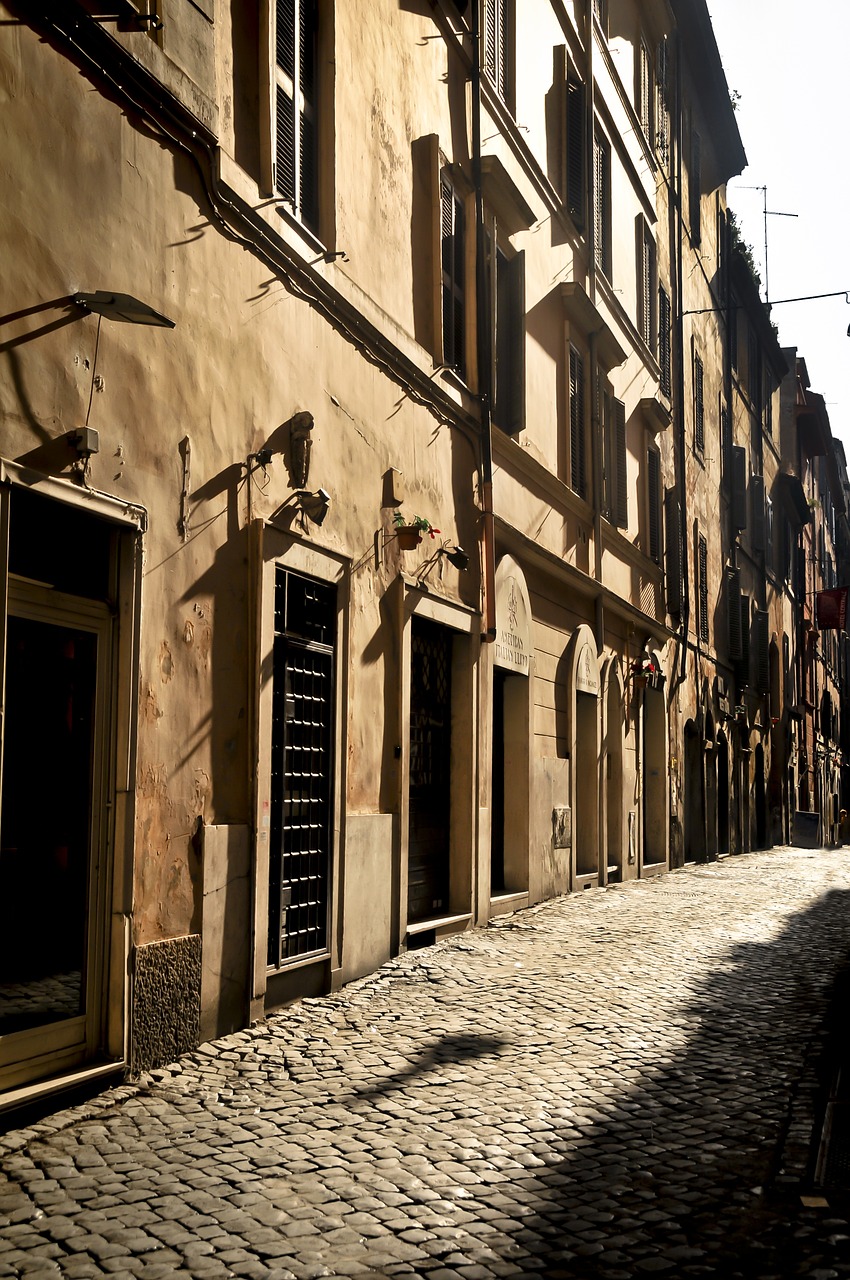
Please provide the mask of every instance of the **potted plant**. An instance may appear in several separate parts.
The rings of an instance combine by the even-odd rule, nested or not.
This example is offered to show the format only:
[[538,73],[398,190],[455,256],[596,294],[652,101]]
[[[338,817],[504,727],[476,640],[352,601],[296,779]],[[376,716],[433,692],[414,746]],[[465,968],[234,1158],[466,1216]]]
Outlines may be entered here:
[[423,517],[416,515],[411,521],[407,520],[401,511],[397,511],[393,519],[400,550],[412,550],[421,543],[423,534],[427,532],[432,539],[440,533],[439,529],[434,528],[430,521]]

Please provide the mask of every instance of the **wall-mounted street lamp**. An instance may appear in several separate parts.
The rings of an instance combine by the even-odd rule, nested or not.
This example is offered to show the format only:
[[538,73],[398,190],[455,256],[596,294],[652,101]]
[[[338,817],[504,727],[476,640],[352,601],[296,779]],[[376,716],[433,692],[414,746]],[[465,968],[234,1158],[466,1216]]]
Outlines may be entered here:
[[146,304],[130,295],[105,291],[98,291],[91,293],[81,293],[74,295],[73,302],[84,310],[114,321],[160,327],[175,328],[175,323]]

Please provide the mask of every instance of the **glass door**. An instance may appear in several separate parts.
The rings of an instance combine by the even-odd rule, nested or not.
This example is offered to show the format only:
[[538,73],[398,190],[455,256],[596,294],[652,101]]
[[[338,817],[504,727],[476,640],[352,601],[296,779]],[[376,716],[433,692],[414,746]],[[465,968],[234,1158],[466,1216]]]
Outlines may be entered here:
[[10,581],[5,649],[5,711],[3,723],[2,804],[0,811],[0,1088],[10,1088],[86,1060],[100,1040],[105,877],[103,873],[103,786],[107,678],[110,646],[110,619],[107,607],[32,585]]

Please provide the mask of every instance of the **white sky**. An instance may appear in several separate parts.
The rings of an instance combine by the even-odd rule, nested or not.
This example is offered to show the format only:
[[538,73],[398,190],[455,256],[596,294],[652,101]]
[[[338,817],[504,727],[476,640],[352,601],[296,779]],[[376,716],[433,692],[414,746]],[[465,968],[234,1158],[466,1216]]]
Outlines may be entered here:
[[[771,300],[850,289],[850,0],[740,0],[707,0],[730,89],[741,94],[736,116],[749,163],[741,176],[728,183],[728,202],[737,214],[744,238],[752,247],[764,282],[764,195],[746,186],[767,186],[767,210],[799,214],[798,218],[768,217],[768,280]],[[805,359],[813,389],[825,396],[833,432],[850,452],[850,336],[850,307],[843,296],[774,307],[772,314],[783,346],[795,346]]]

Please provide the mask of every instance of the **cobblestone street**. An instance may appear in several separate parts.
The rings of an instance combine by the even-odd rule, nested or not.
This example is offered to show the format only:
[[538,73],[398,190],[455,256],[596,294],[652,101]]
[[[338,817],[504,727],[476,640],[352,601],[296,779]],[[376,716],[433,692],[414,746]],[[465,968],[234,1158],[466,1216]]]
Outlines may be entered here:
[[0,1138],[0,1277],[243,1277],[253,1280],[363,1275],[486,1280],[493,1276],[600,1277],[619,1280],[640,1276],[850,1276],[850,1227],[838,1206],[805,1207],[798,1184],[810,1128],[813,1063],[836,973],[850,952],[850,853],[776,850],[553,901],[399,959],[334,996],[302,1002],[262,1025],[207,1046],[167,1069]]

